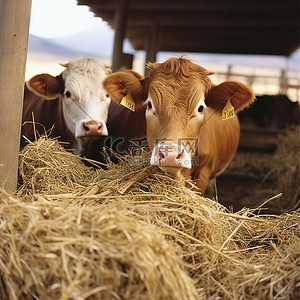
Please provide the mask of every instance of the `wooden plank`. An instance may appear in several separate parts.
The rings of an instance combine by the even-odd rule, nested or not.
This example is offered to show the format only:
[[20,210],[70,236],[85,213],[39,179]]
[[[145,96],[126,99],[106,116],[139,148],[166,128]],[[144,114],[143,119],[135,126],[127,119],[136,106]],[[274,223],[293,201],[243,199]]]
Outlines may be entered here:
[[0,100],[0,187],[10,191],[15,191],[17,184],[18,160],[20,140],[22,109],[24,85],[26,58],[27,52],[29,25],[31,5],[31,0],[2,0],[0,3]]
[[128,0],[121,0],[123,1],[119,1],[119,4],[117,9],[115,12],[114,22],[115,26],[115,32],[114,43],[112,61],[112,71],[114,72],[118,71],[119,68],[122,67],[122,62],[123,54],[122,50],[123,46],[123,42],[125,38],[126,32],[127,20],[127,16]]

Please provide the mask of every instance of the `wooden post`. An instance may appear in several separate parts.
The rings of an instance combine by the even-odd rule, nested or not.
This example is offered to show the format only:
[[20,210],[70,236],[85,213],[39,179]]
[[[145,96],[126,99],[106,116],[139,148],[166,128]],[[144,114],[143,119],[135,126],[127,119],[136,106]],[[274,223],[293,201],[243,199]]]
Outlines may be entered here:
[[280,85],[279,93],[283,95],[286,95],[287,93],[287,75],[285,70],[281,70]]
[[125,53],[123,53],[122,56],[122,61],[121,68],[130,69],[132,69],[133,63],[133,58],[134,58],[133,54]]
[[232,73],[232,65],[228,65],[226,77],[226,81],[230,81],[230,80]]
[[119,0],[118,6],[116,9],[114,22],[115,26],[114,46],[113,48],[112,67],[112,71],[115,72],[121,67],[122,63],[123,54],[122,53],[123,45],[123,41],[125,37],[126,33],[127,14],[128,8],[128,0]]
[[[158,49],[158,27],[156,23],[154,23],[150,28],[149,32],[147,36],[145,49],[146,51],[146,64],[149,62],[156,62]],[[147,74],[148,70],[145,65],[145,75]]]
[[29,26],[31,7],[31,0],[1,0],[0,5],[0,188],[10,191],[15,191],[17,186],[18,162],[20,138],[23,98],[26,60],[28,41]]

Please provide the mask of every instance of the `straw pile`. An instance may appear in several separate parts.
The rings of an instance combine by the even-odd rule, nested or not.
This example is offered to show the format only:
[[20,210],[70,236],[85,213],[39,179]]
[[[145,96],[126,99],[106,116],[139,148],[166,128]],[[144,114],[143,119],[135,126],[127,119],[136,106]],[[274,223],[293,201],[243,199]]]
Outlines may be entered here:
[[219,200],[227,206],[233,205],[238,210],[244,207],[256,207],[263,204],[269,198],[276,194],[282,193],[282,197],[280,197],[263,205],[261,212],[279,214],[292,211],[300,207],[300,126],[293,126],[278,138],[276,154],[248,152],[241,152],[237,153],[233,161],[224,173],[217,180],[218,186]]
[[116,204],[106,206],[90,207],[70,206],[64,209],[50,202],[44,200],[27,203],[13,197],[1,191],[1,237],[2,245],[0,253],[0,271],[2,282],[2,292],[1,299],[197,299],[196,290],[191,280],[183,270],[182,263],[178,258],[174,251],[157,231],[152,227],[125,215],[121,208]]
[[20,190],[21,193],[29,194],[34,193],[48,194],[67,193],[78,189],[82,189],[85,185],[87,181],[91,181],[94,176],[94,174],[91,169],[85,167],[80,157],[73,155],[69,152],[65,151],[62,145],[57,142],[57,140],[53,140],[43,137],[33,143],[30,143],[21,151],[19,161],[19,172],[21,181],[23,185]]
[[243,210],[235,214],[227,212],[223,206],[185,187],[183,182],[178,182],[148,165],[148,153],[141,153],[140,157],[126,156],[118,165],[108,164],[107,169],[94,171],[86,167],[75,157],[62,149],[58,150],[56,141],[42,139],[27,146],[21,153],[20,165],[21,185],[17,196],[9,195],[2,191],[0,195],[1,236],[2,244],[0,255],[1,297],[5,299],[218,299],[294,299],[300,298],[300,211],[278,216],[257,216],[253,210]]
[[300,206],[300,126],[296,126],[289,129],[286,134],[279,137],[278,147],[273,160],[270,162],[272,163],[270,172],[275,176],[277,182],[278,190],[282,191],[286,203],[289,203],[284,208],[287,210],[293,210]]

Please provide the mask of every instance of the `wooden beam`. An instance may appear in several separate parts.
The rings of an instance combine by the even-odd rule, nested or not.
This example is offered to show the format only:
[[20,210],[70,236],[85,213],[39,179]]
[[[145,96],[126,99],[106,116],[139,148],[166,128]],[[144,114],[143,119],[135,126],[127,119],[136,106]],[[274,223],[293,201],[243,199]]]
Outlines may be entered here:
[[[233,26],[229,27],[229,26],[216,27],[216,28],[207,26],[199,27],[165,26],[159,26],[159,32],[165,42],[166,39],[188,40],[197,38],[197,40],[202,39],[210,40],[217,39],[223,42],[229,38],[240,39],[246,39],[254,41],[262,39],[263,41],[266,40],[277,42],[279,40],[283,40],[285,41],[290,39],[293,40],[300,33],[293,27],[288,28],[279,26],[273,31],[268,28],[261,28],[258,32],[256,28],[248,27],[244,27],[238,28]],[[142,39],[145,37],[147,26],[139,27],[141,26],[127,26],[127,37],[130,39]]]
[[[156,62],[157,54],[157,53],[159,50],[159,40],[158,29],[159,31],[157,24],[153,23],[149,30],[146,41],[146,48],[145,46],[146,52],[146,63],[151,62]],[[145,70],[145,76],[147,72],[147,67]]]
[[[127,26],[150,26],[154,22],[160,25],[167,26],[182,26],[186,27],[193,26],[203,26],[218,27],[222,26],[251,27],[257,28],[258,27],[287,27],[292,26],[298,28],[299,22],[299,17],[295,9],[274,12],[270,10],[266,11],[257,11],[252,13],[248,11],[233,11],[219,10],[215,11],[197,10],[166,11],[146,10],[132,10],[128,9],[128,13]],[[93,8],[92,11],[98,16],[102,18],[109,23],[113,19],[114,11],[113,9],[109,10]],[[114,29],[114,24],[111,24]]]
[[[137,51],[145,49],[145,38],[148,29],[155,23],[159,26],[160,40],[161,38],[160,50],[172,51],[199,52],[227,53],[256,54],[290,55],[299,45],[299,4],[297,0],[273,0],[271,7],[269,0],[252,1],[220,0],[209,1],[189,0],[185,1],[179,0],[153,0],[149,1],[132,0],[128,1],[128,12],[126,36]],[[98,16],[104,19],[114,29],[113,19],[118,0],[78,0],[79,4],[89,5],[91,10]],[[248,47],[243,47],[239,43],[235,44],[235,39],[244,42],[244,36],[252,42],[246,41]],[[208,42],[213,41],[211,46],[202,46],[202,42]],[[206,41],[197,42],[202,36]],[[140,32],[144,31],[144,34],[137,33],[136,27]],[[175,35],[174,39],[169,42],[170,38]],[[220,42],[216,46],[216,40]],[[170,31],[171,35],[165,32]],[[224,40],[224,36],[229,37]]]
[[154,22],[160,25],[165,26],[207,26],[214,27],[225,26],[248,27],[268,27],[270,28],[275,27],[299,26],[299,19],[292,18],[292,14],[290,14],[291,18],[274,18],[270,16],[263,15],[254,17],[248,14],[237,17],[233,15],[228,17],[221,14],[213,16],[206,16],[203,14],[181,14],[175,15],[167,14],[169,15],[151,13],[147,14],[136,11],[135,13],[131,12],[128,19],[128,26],[150,26]]
[[[228,11],[228,9],[243,10],[254,10],[265,9],[274,11],[275,10],[281,10],[295,7],[295,1],[283,1],[281,0],[273,1],[271,6],[269,0],[261,1],[258,3],[254,1],[252,2],[242,2],[234,0],[232,1],[226,1],[225,5],[223,0],[217,1],[200,1],[188,0],[184,1],[180,0],[173,0],[165,1],[157,0],[145,1],[135,0],[131,0],[129,4],[129,9],[132,10],[136,9],[151,10],[165,10],[169,11],[186,9],[193,10],[216,9],[224,9],[225,6]],[[117,5],[117,0],[103,0],[99,1],[91,0],[78,0],[78,5],[87,5],[96,9],[115,9]]]
[[115,12],[114,26],[115,30],[114,45],[113,49],[112,66],[112,71],[115,72],[122,66],[123,53],[122,50],[123,46],[123,42],[125,38],[126,30],[127,16],[128,0],[120,0],[117,8]]
[[29,25],[31,5],[31,0],[1,0],[0,9],[0,78],[1,82],[0,87],[0,177],[0,188],[10,191],[15,191],[17,186],[18,162],[20,139],[23,98],[26,59],[28,42]]

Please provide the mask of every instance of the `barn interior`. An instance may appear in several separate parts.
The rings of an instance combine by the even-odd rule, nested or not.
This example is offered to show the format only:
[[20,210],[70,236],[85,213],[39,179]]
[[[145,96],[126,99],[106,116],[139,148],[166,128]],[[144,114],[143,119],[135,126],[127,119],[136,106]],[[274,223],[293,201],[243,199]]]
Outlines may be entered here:
[[298,2],[293,0],[285,1],[274,1],[271,6],[268,0],[245,2],[241,3],[234,0],[227,1],[225,5],[222,0],[210,1],[196,1],[192,0],[184,1],[175,0],[143,2],[136,0],[125,1],[113,0],[102,1],[78,0],[78,5],[87,5],[96,17],[100,17],[108,23],[116,32],[115,38],[113,70],[118,69],[126,60],[126,54],[122,52],[122,44],[125,37],[129,39],[135,50],[145,50],[147,54],[146,61],[156,61],[157,52],[162,51],[210,53],[250,54],[280,55],[289,56],[299,47],[299,10]]
[[[115,31],[114,45],[112,57],[112,70],[116,71],[122,67],[131,68],[134,58],[132,54],[122,52],[124,38],[127,38],[135,50],[142,50],[146,51],[145,62],[156,62],[158,52],[191,53],[204,53],[278,55],[287,57],[294,53],[300,46],[299,35],[299,1],[274,1],[271,6],[269,1],[239,2],[232,0],[225,3],[221,1],[152,1],[148,3],[136,0],[124,1],[101,1],[77,0],[78,5],[87,5],[96,17],[100,17],[108,23]],[[259,95],[251,108],[239,114],[241,126],[241,135],[238,154],[233,162],[234,171],[229,168],[218,180],[219,198],[223,195],[225,199],[222,204],[240,203],[234,210],[238,210],[252,202],[249,198],[253,190],[265,190],[259,197],[261,202],[255,203],[253,207],[259,205],[273,194],[271,177],[265,178],[268,172],[267,161],[271,160],[276,151],[280,136],[285,135],[287,127],[299,125],[300,120],[299,107],[300,100],[298,96],[291,98],[289,94],[299,94],[299,85],[295,83],[294,78],[288,78],[284,69],[279,77],[273,80],[279,80],[280,89],[278,94],[270,95]],[[228,71],[219,75],[222,80],[242,80],[252,86],[255,80],[252,76],[230,73],[230,65]],[[261,166],[262,172],[238,172],[234,165],[240,165],[242,161],[246,160],[248,166]],[[237,199],[231,200],[226,197],[228,184],[231,190],[238,190]],[[280,213],[285,209],[272,204],[272,212]],[[261,76],[257,81],[263,81],[265,77]]]
[[[299,85],[284,72],[280,74],[280,92],[275,95],[261,95],[250,109],[240,114],[241,136],[238,152],[228,169],[218,178],[213,199],[204,197],[198,192],[186,187],[186,182],[179,182],[148,165],[149,153],[142,148],[136,156],[131,155],[121,158],[119,164],[108,163],[105,168],[92,169],[83,163],[95,164],[65,150],[59,142],[45,136],[29,144],[19,152],[19,126],[11,126],[20,121],[24,73],[21,67],[25,65],[30,6],[30,1],[4,0],[6,4],[0,12],[0,70],[0,96],[0,200],[0,299],[177,299],[300,299],[300,231],[300,134],[299,99],[290,102],[289,93],[299,95]],[[169,51],[176,52],[278,55],[288,57],[299,48],[299,2],[294,0],[254,1],[189,0],[185,1],[91,0],[77,0],[77,5],[87,5],[94,14],[106,21],[116,31],[112,56],[112,69],[131,68],[135,59],[132,54],[123,53],[123,42],[126,37],[135,49],[146,51],[146,61],[156,61],[158,53]],[[227,70],[220,78],[227,80],[241,78],[251,85],[251,78],[231,73]],[[14,33],[23,37],[16,41]]]

